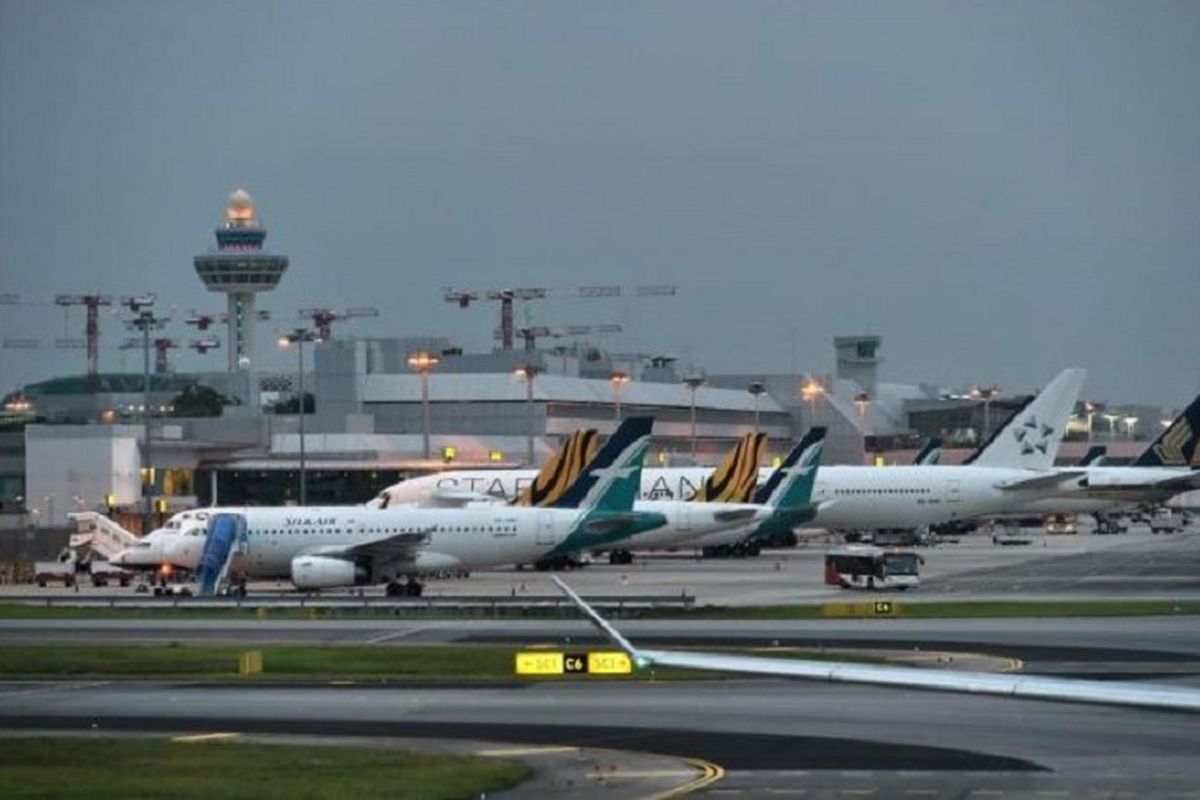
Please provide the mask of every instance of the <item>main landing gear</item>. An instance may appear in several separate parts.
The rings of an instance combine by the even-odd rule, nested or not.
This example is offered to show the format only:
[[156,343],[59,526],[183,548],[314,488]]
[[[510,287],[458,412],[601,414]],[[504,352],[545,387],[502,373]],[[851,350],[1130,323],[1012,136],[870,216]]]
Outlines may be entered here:
[[421,597],[423,592],[423,585],[414,578],[409,578],[406,582],[390,581],[385,588],[385,593],[387,597]]

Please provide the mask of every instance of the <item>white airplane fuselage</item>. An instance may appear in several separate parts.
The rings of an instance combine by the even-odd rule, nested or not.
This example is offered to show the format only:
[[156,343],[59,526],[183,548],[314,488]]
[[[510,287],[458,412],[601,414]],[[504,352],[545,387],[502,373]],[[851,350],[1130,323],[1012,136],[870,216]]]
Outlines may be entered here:
[[[1006,483],[1037,477],[1046,473],[1024,469],[946,465],[880,466],[822,466],[817,472],[812,502],[820,507],[818,513],[805,527],[850,529],[910,528],[1005,512],[1053,493],[1048,489],[1036,491],[1000,488]],[[534,470],[482,470],[437,473],[405,481],[388,489],[389,503],[421,502],[439,489],[470,491],[511,498],[534,478]],[[688,499],[711,473],[710,467],[644,469],[640,496],[645,500]],[[772,469],[763,467],[758,478],[765,481]]]

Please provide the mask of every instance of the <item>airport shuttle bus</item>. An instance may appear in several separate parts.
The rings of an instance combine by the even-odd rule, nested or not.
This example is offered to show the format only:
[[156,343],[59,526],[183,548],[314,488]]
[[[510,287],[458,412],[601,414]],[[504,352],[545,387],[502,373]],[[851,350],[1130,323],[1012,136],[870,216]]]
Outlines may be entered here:
[[891,550],[865,545],[853,545],[834,549],[825,555],[825,583],[843,588],[887,589],[892,588],[903,590],[919,585],[919,567],[923,560],[917,553],[905,550]]

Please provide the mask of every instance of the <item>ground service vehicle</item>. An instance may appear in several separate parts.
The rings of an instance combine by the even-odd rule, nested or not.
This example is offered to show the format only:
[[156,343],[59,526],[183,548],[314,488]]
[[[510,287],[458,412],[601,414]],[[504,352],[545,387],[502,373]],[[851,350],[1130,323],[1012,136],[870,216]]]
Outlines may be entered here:
[[825,583],[843,588],[862,588],[873,589],[896,588],[902,590],[919,585],[919,567],[923,562],[923,558],[914,552],[906,550],[890,550],[873,546],[852,545],[831,550],[825,557]]

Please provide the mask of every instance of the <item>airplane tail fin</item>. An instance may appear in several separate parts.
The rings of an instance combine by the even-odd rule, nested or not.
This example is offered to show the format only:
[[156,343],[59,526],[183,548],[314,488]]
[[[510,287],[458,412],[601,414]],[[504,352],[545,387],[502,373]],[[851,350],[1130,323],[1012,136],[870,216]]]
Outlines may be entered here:
[[1176,467],[1187,467],[1200,468],[1200,450],[1197,446],[1197,438],[1200,433],[1200,396],[1196,397],[1191,403],[1158,437],[1133,463],[1133,466]]
[[822,453],[826,427],[814,427],[809,430],[754,496],[753,501],[757,504],[778,508],[796,508],[809,506]]
[[595,456],[599,448],[598,430],[594,429],[577,429],[547,462],[531,483],[511,504],[515,506],[550,506],[560,499],[586,466]]
[[1107,445],[1092,445],[1076,466],[1082,467],[1099,465],[1107,453]]
[[1002,426],[994,432],[990,439],[964,463],[980,466],[1037,469],[1046,469],[1052,466],[1064,434],[1067,421],[1076,403],[1087,373],[1082,369],[1065,369],[1046,385],[1040,393],[1021,408]]
[[741,438],[734,449],[729,452],[721,463],[699,488],[692,500],[699,502],[747,503],[753,495],[758,477],[759,462],[767,440],[767,435],[759,433],[750,433]]
[[942,442],[940,438],[934,437],[929,439],[918,453],[914,459],[913,464],[918,466],[927,465],[937,465],[940,461],[942,453]]
[[549,505],[558,508],[582,508],[609,511],[631,511],[639,490],[644,457],[649,446],[653,419],[649,417],[631,417],[624,420],[561,496]]

